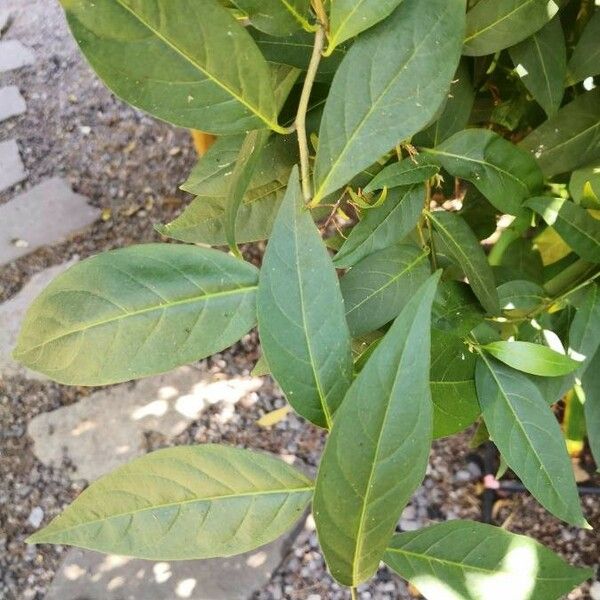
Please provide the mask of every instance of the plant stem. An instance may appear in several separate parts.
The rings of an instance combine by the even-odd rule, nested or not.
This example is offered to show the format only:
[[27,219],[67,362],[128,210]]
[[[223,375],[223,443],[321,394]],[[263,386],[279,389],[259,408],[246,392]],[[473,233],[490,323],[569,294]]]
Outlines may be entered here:
[[355,586],[350,588],[351,594],[351,600],[357,600],[357,595]]
[[325,31],[322,24],[316,32],[313,50],[306,76],[300,99],[295,123],[298,137],[300,160],[302,189],[305,202],[309,203],[312,197],[312,188],[310,176],[309,147],[306,126],[306,117],[311,93],[320,61],[325,41]]

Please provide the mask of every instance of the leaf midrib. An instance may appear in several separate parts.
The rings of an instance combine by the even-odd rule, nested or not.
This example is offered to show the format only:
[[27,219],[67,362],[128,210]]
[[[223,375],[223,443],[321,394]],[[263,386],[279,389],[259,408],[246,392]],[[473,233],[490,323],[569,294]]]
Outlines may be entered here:
[[507,13],[499,19],[491,23],[482,29],[469,36],[465,38],[464,43],[466,44],[484,33],[489,30],[495,27],[500,23],[509,18],[533,2],[537,2],[539,0],[527,0],[522,4],[521,4],[514,9]]
[[[198,302],[207,302],[215,298],[231,296],[233,295],[249,293],[257,290],[257,285],[219,292],[215,292],[181,300],[145,307],[141,309],[116,315],[111,318],[83,325],[60,334],[28,348],[24,350],[15,349],[14,356],[22,356],[37,349],[45,346],[65,337],[111,323],[138,316],[142,314],[147,314],[155,311],[159,311]],[[64,290],[65,293],[70,290]]]
[[371,102],[368,110],[364,116],[363,116],[346,142],[343,149],[329,167],[328,173],[315,192],[314,198],[320,200],[323,195],[323,191],[338,168],[345,158],[349,148],[362,130],[365,124],[379,106],[381,101],[404,73],[419,51],[427,42],[429,38],[436,30],[446,13],[445,12],[440,14],[436,22],[431,27],[428,32],[414,49],[412,53],[379,95],[376,102]]
[[[428,562],[435,562],[446,565],[451,568],[456,568],[464,571],[469,570],[491,574],[504,573],[511,574],[511,572],[507,570],[490,569],[466,563],[460,563],[455,561],[428,555],[424,552],[420,553],[396,548],[388,547],[387,552],[391,554],[397,553],[413,557]],[[570,579],[565,577],[544,577],[537,575],[535,576],[536,581],[570,581]]]
[[161,41],[190,63],[194,67],[204,74],[207,78],[227,92],[231,96],[257,116],[271,129],[275,131],[280,131],[281,129],[277,123],[261,113],[259,108],[249,103],[226,84],[218,79],[190,56],[186,54],[175,44],[169,40],[161,33],[151,25],[131,8],[125,4],[123,0],[113,0],[120,6],[135,18]]
[[[79,528],[86,527],[99,523],[127,516],[131,516],[145,512],[166,509],[176,506],[182,506],[195,503],[202,503],[228,500],[247,497],[276,495],[279,494],[288,496],[292,494],[310,492],[315,488],[311,485],[299,488],[285,488],[272,490],[262,491],[241,492],[216,496],[202,497],[197,497],[191,499],[148,506],[143,508],[110,515],[106,517],[87,521],[65,528],[57,530],[61,535]],[[39,539],[45,539],[41,535],[45,530],[39,532],[40,536]],[[37,537],[36,533],[31,537]],[[118,492],[121,490],[114,490],[113,491]]]

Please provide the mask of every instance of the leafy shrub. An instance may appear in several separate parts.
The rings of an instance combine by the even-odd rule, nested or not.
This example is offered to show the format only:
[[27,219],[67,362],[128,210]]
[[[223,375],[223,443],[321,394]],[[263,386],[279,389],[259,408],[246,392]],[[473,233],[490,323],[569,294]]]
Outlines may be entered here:
[[[77,264],[48,287],[29,310],[15,353],[24,364],[68,385],[105,385],[159,373],[222,351],[258,324],[263,354],[261,367],[271,373],[298,414],[330,432],[315,483],[280,460],[245,450],[212,445],[166,449],[141,457],[90,486],[64,513],[30,539],[154,559],[197,559],[241,553],[269,542],[291,527],[311,501],[321,547],[333,577],[353,589],[374,575],[382,559],[429,598],[556,598],[589,576],[589,570],[571,567],[534,541],[485,524],[458,521],[393,535],[398,517],[423,478],[432,441],[479,422],[478,440],[493,439],[505,462],[546,509],[567,524],[587,528],[564,438],[551,406],[563,398],[569,414],[584,414],[591,449],[600,460],[600,294],[596,282],[600,253],[600,93],[592,78],[600,72],[598,53],[600,11],[591,1],[501,0],[337,0],[324,4],[319,0],[194,0],[62,0],[72,32],[92,67],[119,97],[161,119],[220,136],[182,187],[196,197],[175,221],[156,227],[163,235],[188,244],[148,244],[108,252]],[[239,245],[269,239],[261,270],[244,261]],[[229,254],[206,246],[229,246]]]

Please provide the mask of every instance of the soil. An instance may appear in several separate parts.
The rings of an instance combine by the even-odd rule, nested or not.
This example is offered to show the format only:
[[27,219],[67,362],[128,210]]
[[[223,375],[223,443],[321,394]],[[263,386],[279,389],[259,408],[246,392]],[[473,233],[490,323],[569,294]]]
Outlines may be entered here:
[[[188,131],[169,127],[121,103],[98,81],[79,54],[69,34],[58,1],[43,0],[2,0],[1,7],[14,11],[16,19],[4,38],[18,39],[35,50],[37,60],[33,66],[0,76],[2,85],[16,84],[27,101],[27,114],[0,125],[0,139],[17,138],[29,175],[24,188],[56,174],[67,178],[75,190],[104,210],[104,219],[67,242],[42,249],[0,270],[0,302],[12,297],[32,275],[51,265],[61,263],[76,255],[82,258],[104,250],[159,239],[152,225],[172,219],[188,199],[177,189],[196,160]],[[83,490],[87,482],[69,480],[69,463],[53,469],[43,466],[32,453],[31,442],[26,433],[27,423],[36,415],[77,401],[93,390],[16,378],[0,378],[0,600],[42,600],[66,548],[46,546],[27,546],[24,541],[41,515],[45,524]],[[292,415],[270,430],[258,427],[256,419],[284,403],[280,391],[269,381],[247,402],[241,403],[227,421],[216,404],[171,444],[220,442],[296,456],[310,470],[316,467],[323,443],[323,433]],[[435,443],[427,476],[399,524],[410,529],[445,519],[480,518],[480,473],[477,463],[469,460],[468,434]],[[311,519],[268,585],[254,596],[254,600],[300,599],[325,600],[350,597],[327,575]],[[574,563],[598,566],[597,534],[565,526],[552,517],[526,494],[509,497],[497,507],[497,524],[505,524],[510,530],[530,534]],[[248,373],[258,358],[256,334],[251,334],[231,349],[207,360],[210,369],[228,375]],[[360,599],[406,599],[419,596],[384,567],[372,582],[360,588]],[[583,500],[586,518],[596,527],[600,526],[600,497],[587,496]],[[168,443],[158,435],[148,434],[148,451]],[[590,598],[587,585],[569,595],[570,600]],[[6,202],[20,190],[19,186],[0,195],[0,203]]]

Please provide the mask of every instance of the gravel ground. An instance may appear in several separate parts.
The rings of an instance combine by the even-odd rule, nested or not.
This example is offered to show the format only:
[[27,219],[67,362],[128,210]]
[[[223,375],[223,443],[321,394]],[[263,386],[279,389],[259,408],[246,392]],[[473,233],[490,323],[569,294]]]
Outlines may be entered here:
[[[9,298],[36,272],[77,255],[83,258],[99,251],[158,238],[151,225],[171,218],[181,207],[185,198],[176,189],[195,161],[187,131],[172,129],[121,104],[95,78],[75,49],[55,0],[30,0],[25,8],[21,0],[2,0],[1,6],[20,12],[6,37],[20,40],[36,50],[36,65],[4,76],[1,83],[18,85],[28,104],[27,114],[0,126],[0,140],[16,136],[29,174],[26,187],[54,174],[66,177],[75,190],[88,196],[93,204],[105,210],[106,219],[66,243],[40,250],[0,270],[0,302]],[[26,432],[27,422],[36,415],[76,401],[93,390],[13,378],[0,380],[0,600],[41,600],[66,549],[58,547],[28,547],[23,540],[43,521],[51,519],[85,487],[86,481],[71,482],[68,462],[52,470],[35,459]],[[269,431],[256,426],[256,420],[268,411],[284,406],[280,391],[269,381],[239,404],[233,414],[227,414],[216,404],[175,440],[174,444],[222,442],[293,456],[310,470],[315,468],[323,445],[323,434],[292,415]],[[469,460],[468,435],[435,443],[426,480],[399,522],[403,529],[411,529],[443,519],[479,518],[479,467]],[[330,600],[349,597],[326,573],[311,518],[270,582],[253,600],[305,599]],[[497,504],[497,522],[519,532],[528,533],[577,564],[597,565],[599,560],[596,534],[566,527],[547,514],[529,496],[519,495]],[[231,349],[206,361],[211,371],[225,375],[247,374],[258,357],[255,333],[250,335]],[[419,596],[389,571],[382,569],[372,583],[360,589],[362,599],[406,599]],[[586,518],[595,526],[600,527],[600,499],[584,498]],[[164,446],[167,442],[155,433],[147,436],[148,450]],[[571,600],[589,598],[588,585],[568,596]],[[0,195],[0,203],[7,201],[20,190],[16,188]]]

